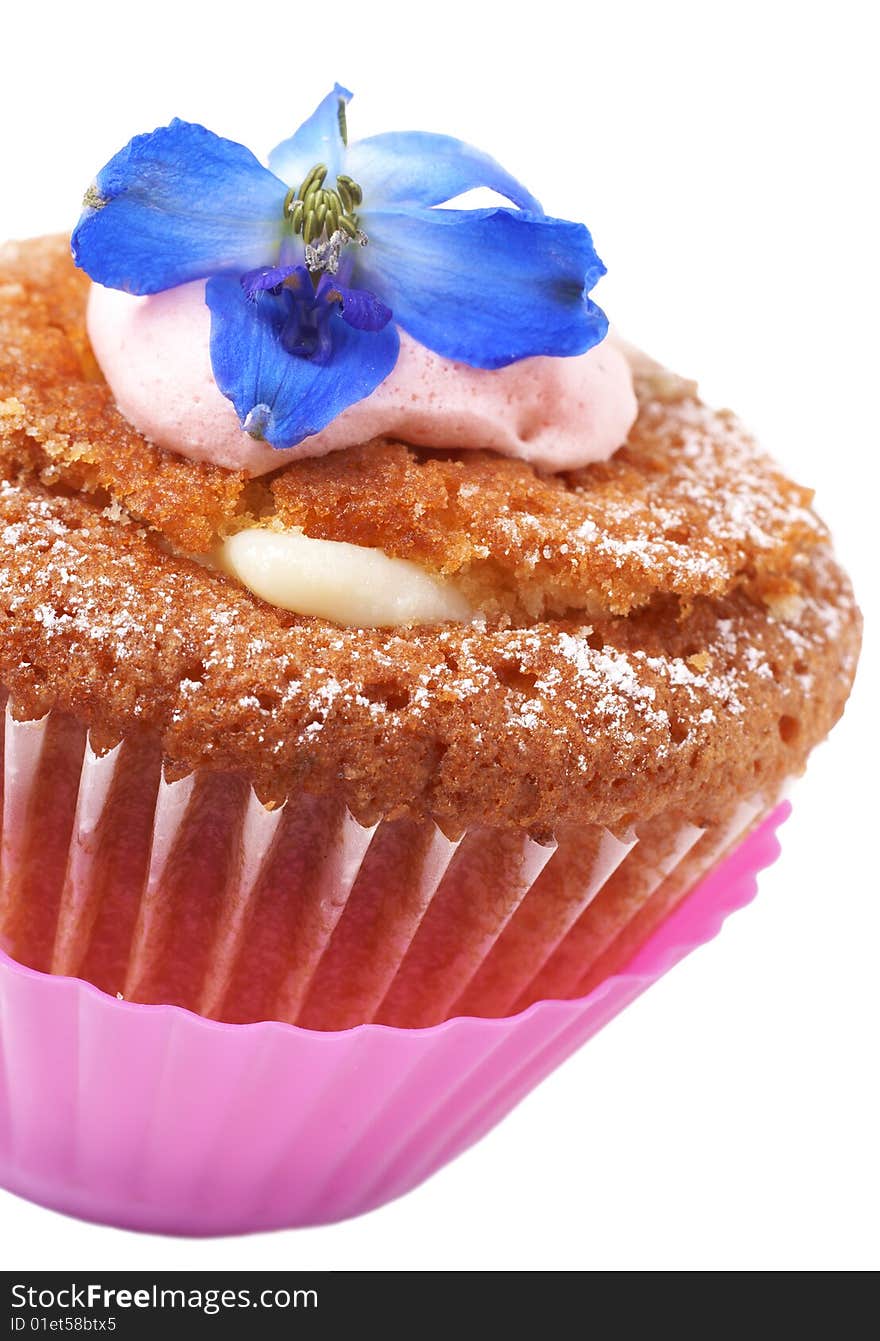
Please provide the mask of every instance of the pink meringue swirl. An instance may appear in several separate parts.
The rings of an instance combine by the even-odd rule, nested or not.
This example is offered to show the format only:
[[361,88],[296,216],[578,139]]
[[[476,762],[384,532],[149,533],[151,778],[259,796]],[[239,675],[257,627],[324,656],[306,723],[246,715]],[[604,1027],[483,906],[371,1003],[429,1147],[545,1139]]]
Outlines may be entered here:
[[325,429],[288,449],[277,450],[243,432],[233,406],[216,387],[210,363],[210,313],[204,301],[204,282],[197,281],[146,298],[93,284],[88,305],[88,333],[97,359],[122,414],[151,442],[187,458],[258,476],[299,458],[322,455],[380,437],[392,437],[418,447],[455,450],[486,449],[525,460],[548,473],[572,469],[609,458],[627,437],[638,411],[629,364],[623,352],[608,339],[581,356],[565,358],[535,357],[490,372],[454,362],[427,350],[401,331],[400,357],[394,370],[369,397],[345,410]]

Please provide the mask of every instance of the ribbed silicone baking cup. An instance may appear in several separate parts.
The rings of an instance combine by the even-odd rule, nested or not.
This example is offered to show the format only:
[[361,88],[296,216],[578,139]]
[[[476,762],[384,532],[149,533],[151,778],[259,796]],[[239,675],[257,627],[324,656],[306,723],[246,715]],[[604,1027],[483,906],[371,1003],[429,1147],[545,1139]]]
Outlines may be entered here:
[[303,795],[267,811],[240,779],[205,772],[167,783],[152,745],[135,737],[98,756],[80,725],[58,715],[19,723],[7,711],[4,741],[2,943],[14,958],[0,957],[0,1184],[37,1201],[75,1214],[128,1227],[192,1234],[228,1233],[330,1221],[364,1212],[409,1190],[483,1134],[547,1073],[752,896],[757,872],[777,855],[775,829],[788,809],[753,797],[704,830],[669,814],[617,836],[591,825],[561,831],[552,845],[492,829],[471,830],[453,842],[432,825],[391,819],[366,829],[334,802]]

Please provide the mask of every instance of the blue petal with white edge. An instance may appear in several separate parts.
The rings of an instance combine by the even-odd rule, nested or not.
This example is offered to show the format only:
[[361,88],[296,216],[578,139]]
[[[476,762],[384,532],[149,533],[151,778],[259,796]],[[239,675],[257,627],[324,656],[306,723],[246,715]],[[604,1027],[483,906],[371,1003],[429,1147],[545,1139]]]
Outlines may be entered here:
[[244,429],[282,450],[323,429],[346,408],[370,394],[396,366],[400,340],[395,325],[389,324],[381,331],[360,331],[332,315],[333,358],[324,364],[288,353],[281,344],[281,332],[287,317],[283,294],[277,298],[268,292],[258,293],[255,301],[247,299],[237,278],[223,276],[211,279],[206,288],[206,300],[211,311],[211,356],[214,376],[220,391],[232,401]]
[[312,167],[320,163],[327,167],[330,183],[342,170],[346,151],[342,131],[345,107],[354,95],[337,83],[332,92],[325,97],[312,115],[292,136],[277,146],[269,156],[269,165],[272,171],[292,188],[298,187]]
[[601,341],[607,332],[607,317],[586,295],[605,271],[584,225],[506,209],[462,211],[415,209],[363,213],[361,221],[370,243],[358,254],[353,282],[376,292],[393,310],[395,322],[422,344],[448,358],[490,370],[535,355],[565,356],[581,354]]
[[168,126],[135,138],[104,166],[86,197],[85,208],[74,231],[71,244],[75,262],[100,284],[135,294],[150,294],[213,274],[245,271],[266,263],[278,249],[283,225],[284,184],[261,164],[246,147],[216,135],[200,125],[175,120]]
[[543,213],[540,203],[492,157],[453,137],[423,132],[391,132],[360,140],[349,148],[346,158],[346,172],[363,188],[365,201],[372,206],[418,205],[427,206],[441,204],[473,188],[490,188],[520,207],[536,214]]

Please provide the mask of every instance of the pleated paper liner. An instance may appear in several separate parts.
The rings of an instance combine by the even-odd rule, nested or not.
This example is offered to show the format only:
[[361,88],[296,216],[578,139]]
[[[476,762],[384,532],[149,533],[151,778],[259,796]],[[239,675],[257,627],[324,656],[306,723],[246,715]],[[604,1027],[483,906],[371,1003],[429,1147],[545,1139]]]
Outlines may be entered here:
[[771,808],[763,797],[750,798],[706,832],[673,814],[651,819],[622,839],[597,826],[564,827],[547,846],[515,831],[472,829],[453,842],[432,824],[393,819],[366,829],[335,800],[298,795],[279,808],[266,810],[241,778],[205,771],[168,783],[154,745],[134,735],[103,755],[94,754],[83,727],[59,714],[21,723],[6,709],[4,739],[0,945],[17,962],[45,973],[83,978],[107,993],[132,1002],[174,1004],[226,1023],[277,1020],[327,1032],[369,1023],[420,1029],[456,1016],[503,1017],[543,999],[579,998],[625,964],[684,896]]
[[[243,1025],[219,1024],[174,1006],[137,1005],[117,999],[78,979],[35,972],[0,954],[0,1185],[58,1210],[126,1227],[184,1234],[224,1234],[332,1221],[365,1212],[408,1191],[482,1136],[543,1078],[694,947],[715,936],[725,917],[753,897],[757,873],[779,853],[774,830],[789,809],[786,803],[765,820],[661,923],[622,972],[612,973],[586,996],[569,1000],[541,1000],[516,1015],[493,1018],[457,1016],[431,1028],[409,1029],[367,1024],[343,1031],[318,1032],[272,1021]],[[559,903],[554,924],[558,935],[570,917]],[[591,1093],[584,1112],[614,1097]]]

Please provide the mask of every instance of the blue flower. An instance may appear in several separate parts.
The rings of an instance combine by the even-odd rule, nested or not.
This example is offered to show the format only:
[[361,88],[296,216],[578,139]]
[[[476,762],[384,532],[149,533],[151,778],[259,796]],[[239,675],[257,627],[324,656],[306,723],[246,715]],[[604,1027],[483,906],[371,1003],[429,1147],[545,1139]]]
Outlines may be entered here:
[[[488,155],[451,137],[415,132],[382,134],[347,145],[346,105],[351,95],[338,84],[294,135],[274,149],[265,168],[244,146],[181,120],[131,141],[98,173],[72,237],[73,259],[98,283],[137,294],[153,293],[202,278],[211,315],[211,360],[218,387],[232,401],[244,430],[282,449],[324,429],[345,408],[368,395],[389,375],[399,355],[398,327],[442,356],[490,370],[533,355],[576,356],[599,342],[608,330],[605,314],[586,296],[605,271],[584,225],[546,217],[538,201]],[[511,205],[471,210],[437,208],[474,187],[490,187]]]

